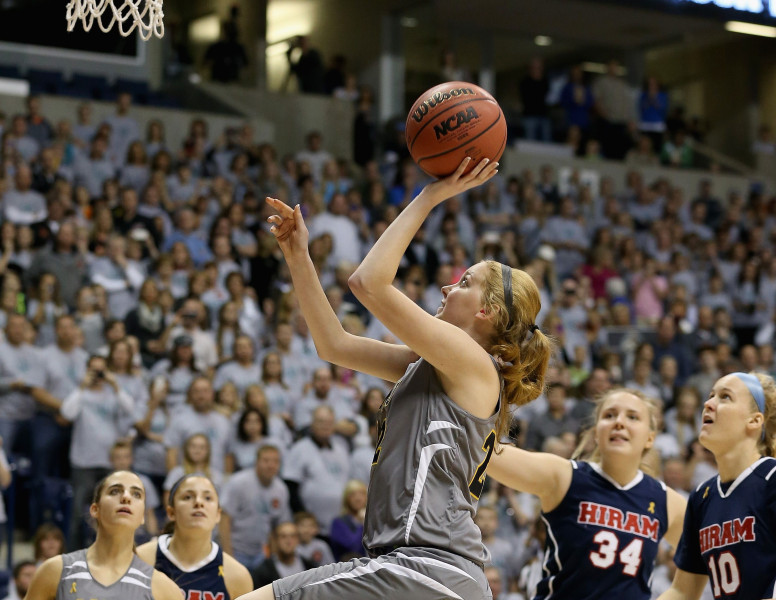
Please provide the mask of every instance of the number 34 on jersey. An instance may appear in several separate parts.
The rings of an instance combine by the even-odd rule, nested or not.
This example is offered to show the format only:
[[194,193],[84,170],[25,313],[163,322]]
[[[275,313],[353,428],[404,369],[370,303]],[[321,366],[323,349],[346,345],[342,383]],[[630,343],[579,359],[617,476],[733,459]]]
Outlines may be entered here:
[[[590,551],[589,558],[594,566],[601,569],[609,569],[618,561],[625,575],[637,576],[642,560],[642,551],[645,538],[657,542],[659,533],[659,519],[628,511],[624,512],[618,508],[592,502],[581,502],[579,506],[579,515],[577,521],[582,524],[597,525],[605,527],[592,538],[598,548]],[[615,531],[619,531],[637,536],[620,549],[621,541]]]

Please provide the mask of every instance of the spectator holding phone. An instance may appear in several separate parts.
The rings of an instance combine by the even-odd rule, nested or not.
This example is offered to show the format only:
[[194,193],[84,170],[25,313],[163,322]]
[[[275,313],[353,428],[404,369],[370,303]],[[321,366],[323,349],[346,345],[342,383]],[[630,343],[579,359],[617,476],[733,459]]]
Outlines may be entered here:
[[73,428],[70,448],[71,480],[73,491],[73,507],[69,539],[71,547],[78,548],[87,544],[83,537],[83,523],[90,494],[97,483],[111,472],[110,449],[127,431],[134,408],[133,399],[120,388],[115,377],[107,368],[106,359],[100,356],[91,356],[87,364],[87,371],[78,388],[65,398],[60,411],[62,416],[73,424]]

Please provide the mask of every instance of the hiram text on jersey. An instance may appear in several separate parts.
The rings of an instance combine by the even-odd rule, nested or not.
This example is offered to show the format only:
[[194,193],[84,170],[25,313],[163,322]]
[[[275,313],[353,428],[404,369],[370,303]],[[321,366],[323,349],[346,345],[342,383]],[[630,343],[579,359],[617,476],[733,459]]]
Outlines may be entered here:
[[209,591],[189,590],[186,600],[225,600],[225,594],[222,592],[213,593]]
[[742,519],[737,519],[726,521],[721,524],[713,524],[699,530],[699,537],[701,552],[705,554],[707,552],[714,549],[731,545],[740,542],[753,542],[757,540],[754,532],[756,521],[755,516],[748,516]]
[[592,502],[581,502],[579,508],[578,523],[585,524],[597,525],[616,530],[637,535],[658,542],[659,520],[654,518],[629,511],[625,512],[617,508]]

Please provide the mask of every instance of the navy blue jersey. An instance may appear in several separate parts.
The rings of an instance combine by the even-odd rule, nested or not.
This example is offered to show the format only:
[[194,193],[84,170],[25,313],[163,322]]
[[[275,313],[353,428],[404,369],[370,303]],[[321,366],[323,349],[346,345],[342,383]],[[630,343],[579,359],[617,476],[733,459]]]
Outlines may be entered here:
[[570,487],[560,504],[542,517],[547,527],[547,536],[543,567],[544,576],[538,586],[534,600],[552,599],[645,600],[650,599],[650,581],[659,542],[668,527],[667,494],[663,483],[641,472],[627,485],[621,486],[605,474],[597,464],[571,461],[573,469]]
[[680,569],[692,573],[708,575],[714,598],[757,600],[776,596],[776,458],[761,458],[731,483],[723,485],[718,476],[701,484],[690,496],[685,517],[683,533],[675,555],[675,563]]
[[231,600],[225,584],[223,562],[223,552],[218,544],[213,543],[210,554],[197,565],[187,569],[182,568],[168,548],[172,537],[165,534],[158,537],[158,542],[155,563],[155,568],[165,574],[185,592],[185,600]]

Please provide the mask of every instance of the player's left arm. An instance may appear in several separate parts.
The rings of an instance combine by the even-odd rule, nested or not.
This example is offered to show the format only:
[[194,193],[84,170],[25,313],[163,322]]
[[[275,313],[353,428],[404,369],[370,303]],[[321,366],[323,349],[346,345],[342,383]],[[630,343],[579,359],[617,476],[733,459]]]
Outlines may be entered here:
[[63,569],[63,562],[62,555],[58,555],[45,561],[35,572],[31,581],[27,592],[25,596],[25,600],[54,600],[57,593],[57,589]]
[[[491,416],[498,392],[498,379],[490,357],[474,339],[463,329],[430,315],[393,285],[400,262],[413,237],[433,208],[447,199],[487,182],[496,174],[497,163],[488,164],[485,158],[468,174],[463,173],[471,160],[465,159],[453,175],[427,185],[415,199],[405,208],[380,237],[348,281],[351,290],[365,308],[411,349],[426,360],[436,369],[445,390],[456,389],[462,391],[451,399],[477,417],[486,418]],[[482,318],[489,318],[482,310]],[[470,286],[470,277],[464,283]]]
[[227,589],[231,598],[236,598],[250,592],[254,589],[252,578],[247,568],[230,555],[225,553],[223,554],[224,568],[224,578]]
[[673,548],[676,548],[682,533],[687,502],[681,495],[671,488],[666,488],[667,500],[668,526],[664,538]]
[[704,588],[708,582],[708,576],[699,574],[691,573],[678,568],[674,577],[671,587],[659,596],[658,600],[699,600]]

